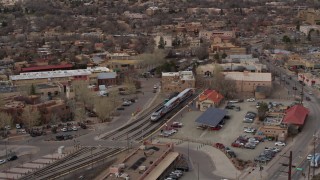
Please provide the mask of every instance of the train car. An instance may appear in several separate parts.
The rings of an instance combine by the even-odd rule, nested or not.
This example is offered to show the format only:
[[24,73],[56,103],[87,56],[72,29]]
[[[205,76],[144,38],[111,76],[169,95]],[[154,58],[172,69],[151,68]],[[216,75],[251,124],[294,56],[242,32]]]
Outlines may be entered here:
[[165,102],[164,107],[162,112],[165,113],[169,112],[170,111],[178,105],[179,105],[180,101],[180,98],[179,97],[175,97],[171,99],[166,103]]
[[193,94],[193,89],[189,88],[186,89],[180,93],[179,93],[177,97],[181,99],[180,100],[181,102],[185,100]]
[[162,114],[163,116],[162,109],[163,111],[163,106],[161,107],[151,114],[151,119],[150,117],[151,121],[157,121],[160,117],[161,119]]
[[164,115],[172,110],[185,100],[191,96],[194,92],[195,91],[191,88],[189,88],[184,90],[180,93],[179,93],[175,96],[170,99],[171,100],[166,101],[164,105],[151,114],[151,118],[150,116],[151,121],[155,122],[159,120]]

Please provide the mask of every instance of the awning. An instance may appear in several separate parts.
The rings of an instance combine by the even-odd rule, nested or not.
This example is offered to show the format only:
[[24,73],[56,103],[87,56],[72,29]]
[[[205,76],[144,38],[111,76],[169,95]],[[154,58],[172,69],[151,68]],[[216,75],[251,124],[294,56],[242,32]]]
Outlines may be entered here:
[[227,113],[227,111],[222,109],[214,108],[210,107],[212,108],[208,108],[197,120],[196,118],[196,122],[207,126],[214,127],[216,126],[223,120]]

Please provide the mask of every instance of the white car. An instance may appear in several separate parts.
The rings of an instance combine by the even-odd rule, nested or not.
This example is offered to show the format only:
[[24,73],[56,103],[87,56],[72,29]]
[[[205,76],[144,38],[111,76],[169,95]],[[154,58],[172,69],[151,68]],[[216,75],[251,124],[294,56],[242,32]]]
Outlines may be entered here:
[[246,100],[248,101],[246,102],[255,102],[255,98],[250,98]]
[[313,156],[314,155],[310,154],[307,156],[307,160],[311,160]]
[[60,130],[63,132],[67,132],[69,130],[65,127]]
[[0,164],[3,164],[7,161],[5,159],[1,159],[0,162]]
[[254,133],[255,131],[255,129],[253,128],[248,128],[244,129],[244,132],[247,133]]
[[275,142],[275,146],[284,146],[287,145],[283,142],[278,141],[280,142]]
[[313,95],[313,92],[311,91],[308,92],[309,95]]
[[77,131],[79,129],[75,126],[73,126],[72,129],[73,131]]
[[16,129],[21,129],[21,128],[20,124],[16,124]]
[[270,151],[276,152],[276,153],[281,151],[282,150],[276,147],[274,147],[270,149],[272,150]]

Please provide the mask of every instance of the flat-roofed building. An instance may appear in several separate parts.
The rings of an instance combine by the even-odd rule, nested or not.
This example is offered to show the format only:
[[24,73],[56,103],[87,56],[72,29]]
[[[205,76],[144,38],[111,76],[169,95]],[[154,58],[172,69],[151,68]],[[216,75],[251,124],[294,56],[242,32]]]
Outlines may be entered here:
[[167,174],[173,169],[174,165],[178,163],[178,161],[181,157],[178,152],[174,152],[173,143],[161,143],[153,144],[149,142],[144,142],[144,144],[137,149],[136,149],[122,160],[119,164],[116,164],[110,167],[108,176],[107,174],[107,179],[119,179],[120,173],[121,171],[121,176],[125,176],[124,179],[127,177],[131,179],[138,180],[153,180],[164,179]]
[[[32,84],[37,84],[55,82],[67,82],[76,80],[91,81],[90,76],[93,74],[95,74],[103,72],[110,72],[109,68],[103,67],[95,67],[97,68],[92,68],[73,70],[67,70],[51,71],[35,72],[21,73],[18,75],[14,75],[10,76],[10,78],[11,82],[15,85]],[[92,76],[95,78],[94,81],[96,81],[96,77],[97,76]]]
[[248,72],[244,71],[246,72],[224,72],[225,78],[227,79],[234,80],[236,84],[237,92],[250,92],[254,93],[258,85],[259,86],[266,87],[271,89],[272,85],[272,80],[271,73],[262,73]]
[[185,89],[190,88],[194,88],[195,86],[195,78],[192,71],[181,71],[177,72],[164,72],[162,73],[161,86],[162,91],[166,93],[179,92],[183,91]]

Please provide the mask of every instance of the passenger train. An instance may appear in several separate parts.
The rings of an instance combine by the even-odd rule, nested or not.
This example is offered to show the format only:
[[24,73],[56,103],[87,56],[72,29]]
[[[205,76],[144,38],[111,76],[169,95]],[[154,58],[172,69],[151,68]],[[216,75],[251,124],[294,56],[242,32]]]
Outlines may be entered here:
[[172,98],[168,101],[161,107],[154,112],[152,114],[150,119],[154,122],[158,121],[159,119],[172,110],[188,98],[193,95],[194,91],[192,88],[187,88],[181,92],[176,96]]

